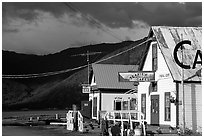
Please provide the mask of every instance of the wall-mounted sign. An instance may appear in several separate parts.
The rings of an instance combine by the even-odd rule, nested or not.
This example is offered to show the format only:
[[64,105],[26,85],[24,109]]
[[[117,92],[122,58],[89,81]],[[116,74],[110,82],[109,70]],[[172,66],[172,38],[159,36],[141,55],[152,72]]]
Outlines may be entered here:
[[[186,40],[179,42],[175,47],[173,53],[174,59],[177,64],[182,68],[187,69],[195,69],[197,64],[203,65],[202,64],[202,54],[201,50],[197,50],[195,56],[194,60],[193,65],[186,65],[181,62],[183,61],[179,61],[177,54],[177,53],[180,47],[182,49],[184,44],[186,44],[191,45],[191,41],[187,40]],[[198,58],[199,56],[200,60],[198,60]]]
[[119,73],[119,82],[131,82],[129,81],[133,82],[137,81],[138,82],[148,82],[155,81],[155,73],[151,71],[141,71],[139,72],[123,72]]
[[86,84],[82,84],[82,93],[90,93],[91,89],[90,85]]
[[167,79],[171,78],[171,77],[170,73],[165,73],[167,74],[159,74],[158,76],[158,80]]

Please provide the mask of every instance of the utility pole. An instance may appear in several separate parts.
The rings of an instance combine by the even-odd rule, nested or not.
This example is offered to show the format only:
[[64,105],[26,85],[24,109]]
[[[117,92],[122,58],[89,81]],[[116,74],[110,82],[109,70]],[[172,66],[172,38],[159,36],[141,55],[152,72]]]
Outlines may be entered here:
[[87,83],[89,86],[89,51],[87,51],[87,59],[88,71],[88,79]]
[[87,84],[89,84],[89,74],[90,70],[89,61],[89,56],[92,55],[100,54],[103,52],[92,52],[90,53],[87,49],[87,52],[85,53],[73,55],[71,56],[86,56],[87,58],[88,74],[88,79]]
[[[183,107],[182,105],[183,109],[183,133],[185,133],[185,102],[184,87],[184,68],[182,68],[182,75],[181,86],[181,90],[183,94],[183,101],[182,99],[183,103],[182,101]],[[184,46],[182,44],[181,49],[182,63],[183,65],[184,63],[184,52],[183,54],[184,50]],[[183,42],[183,34],[181,34],[181,38]]]

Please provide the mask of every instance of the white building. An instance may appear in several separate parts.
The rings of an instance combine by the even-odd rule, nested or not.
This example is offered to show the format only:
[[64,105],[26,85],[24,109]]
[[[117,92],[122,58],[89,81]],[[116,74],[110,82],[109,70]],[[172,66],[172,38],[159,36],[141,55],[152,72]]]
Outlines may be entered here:
[[[155,82],[140,82],[138,88],[138,103],[139,109],[145,114],[147,123],[150,124],[166,125],[177,126],[183,126],[184,119],[185,117],[185,126],[195,131],[201,132],[202,126],[202,96],[201,71],[202,67],[201,62],[202,54],[201,50],[202,34],[202,28],[198,27],[157,27],[152,27],[149,34],[149,38],[153,38],[151,42],[149,42],[147,52],[141,65],[139,70],[146,71],[155,71]],[[181,83],[182,79],[182,72],[183,70],[184,81],[184,111],[183,109],[183,92]],[[184,41],[185,40],[183,47],[183,64],[182,61],[182,56],[180,48],[177,44]],[[178,47],[178,52],[176,49],[176,44]],[[185,116],[182,112],[185,111]]]
[[[89,95],[89,101],[92,101],[92,118],[99,120],[99,111],[124,110],[137,110],[143,112],[147,123],[157,125],[169,125],[173,127],[179,126],[192,129],[194,131],[202,132],[202,86],[201,82],[202,78],[201,74],[202,66],[202,51],[201,47],[202,37],[202,29],[199,27],[163,27],[160,26],[156,27],[151,27],[151,29],[148,38],[151,40],[147,42],[146,52],[139,68],[135,65],[124,65],[102,64],[92,64],[93,70],[91,85],[92,89]],[[131,94],[123,94],[126,92],[136,87],[132,84],[135,82],[125,82],[119,81],[119,72],[127,72],[132,71],[139,72],[145,72],[154,73],[154,79],[150,79],[145,74],[143,79],[147,82],[139,82],[137,93]],[[183,50],[183,55],[181,51],[181,46]],[[139,79],[135,78],[132,79]]]
[[133,84],[133,82],[119,82],[118,72],[136,71],[138,70],[138,66],[134,65],[123,65],[103,64],[92,64],[93,71],[91,85],[91,92],[89,95],[89,101],[92,101],[92,119],[96,119],[99,120],[99,111],[103,111],[122,110],[137,110],[138,107],[137,104],[138,103],[136,94],[123,94],[130,90],[135,88]]

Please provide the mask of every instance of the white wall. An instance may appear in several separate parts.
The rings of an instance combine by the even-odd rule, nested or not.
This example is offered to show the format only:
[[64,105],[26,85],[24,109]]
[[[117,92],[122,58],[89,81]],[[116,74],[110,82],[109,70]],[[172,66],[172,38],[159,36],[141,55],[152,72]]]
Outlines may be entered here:
[[102,100],[101,98],[102,102],[102,106],[101,110],[110,111],[112,111],[114,108],[114,100],[118,98],[116,97],[121,97],[123,101],[124,100],[127,100],[133,98],[137,98],[137,95],[133,94],[123,94],[109,93],[102,93]]
[[[185,119],[186,127],[191,129],[194,131],[202,132],[202,84],[196,83],[192,83],[188,84],[184,84],[185,106]],[[179,125],[182,126],[183,126],[183,114],[182,105],[179,105]],[[183,97],[183,93],[181,90],[181,84],[179,84],[179,100],[182,101]]]
[[[171,103],[171,121],[165,121],[165,92],[170,92],[170,94],[171,96],[176,98],[176,83],[173,82],[173,79],[167,65],[163,56],[160,49],[157,46],[158,56],[158,68],[155,74],[155,78],[158,82],[157,81],[158,88],[158,92],[160,96],[160,124],[164,124],[174,126],[172,127],[176,127],[176,105],[173,103]],[[159,77],[161,76],[165,76],[165,75],[170,77]]]
[[[123,101],[124,100],[127,100],[133,98],[137,98],[137,95],[133,94],[125,94],[109,93],[101,93],[101,104],[102,108],[101,106],[101,111],[112,111],[114,108],[114,101],[117,97],[121,97]],[[93,117],[93,105],[92,108],[92,119],[97,119],[98,121],[99,117],[99,108],[100,102],[99,104],[100,100],[99,98],[100,94],[98,93],[93,93],[95,94],[91,94],[95,96],[93,97],[97,97],[97,117]]]
[[[164,113],[164,98],[165,92],[171,92],[171,96],[175,97],[176,95],[176,84],[174,83],[168,68],[161,52],[159,48],[157,46],[158,56],[158,68],[156,72],[155,73],[155,79],[157,82],[157,87],[158,85],[157,92],[152,92],[149,96],[149,88],[150,82],[140,82],[138,89],[139,93],[138,95],[139,103],[139,110],[141,110],[141,94],[146,93],[146,120],[149,125],[151,122],[151,112],[150,107],[151,109],[151,103],[150,101],[151,95],[159,95],[160,103],[159,105],[160,109],[160,114],[159,123],[161,124],[165,124],[173,126],[176,126],[176,106],[173,104],[171,104],[171,121],[164,121],[165,114]],[[146,60],[143,69],[143,71],[152,71],[152,45],[151,43]],[[151,42],[154,43],[156,42]],[[163,77],[166,76],[168,77]]]
[[[90,86],[93,87],[91,86],[96,86],[96,82],[94,82],[94,79],[95,77],[93,73]],[[93,93],[91,92],[93,92],[92,90],[89,94],[89,101],[93,100]]]
[[98,121],[99,113],[99,111],[98,113],[99,109],[99,104],[100,98],[99,100],[100,96],[99,98],[100,94],[99,93],[95,93],[93,94],[92,92],[92,97],[97,97],[97,117],[93,117],[93,99],[92,102],[92,119],[97,119]]

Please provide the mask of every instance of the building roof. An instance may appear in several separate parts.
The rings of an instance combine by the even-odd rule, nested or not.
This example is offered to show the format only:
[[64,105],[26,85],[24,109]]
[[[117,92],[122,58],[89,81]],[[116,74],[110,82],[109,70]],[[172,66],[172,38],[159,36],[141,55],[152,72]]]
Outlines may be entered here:
[[[195,57],[197,50],[201,50],[202,44],[202,28],[200,27],[175,27],[157,26],[153,26],[152,29],[154,35],[158,44],[159,48],[160,48],[165,60],[174,80],[177,81],[181,81],[182,72],[182,68],[176,63],[173,55],[174,49],[176,45],[177,44],[183,40],[187,40],[191,41],[191,45],[185,44],[183,45],[184,49],[184,55],[183,57],[184,61],[184,65],[190,65],[191,69],[184,69],[184,80],[187,81],[201,81],[201,75],[197,75],[201,72],[202,67],[200,64],[196,64],[196,68],[192,69],[192,67]],[[182,61],[181,51],[180,49],[177,53],[177,54],[179,61]],[[197,58],[200,60],[202,59]]]
[[137,71],[138,71],[138,65],[123,65],[105,64],[92,64],[93,71],[93,75],[94,74],[97,87],[97,88],[112,89],[133,89],[134,87],[133,82],[119,82],[119,78],[118,73],[120,72]]

